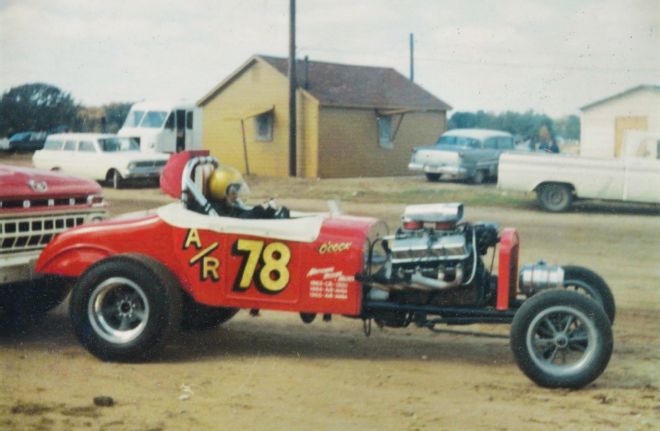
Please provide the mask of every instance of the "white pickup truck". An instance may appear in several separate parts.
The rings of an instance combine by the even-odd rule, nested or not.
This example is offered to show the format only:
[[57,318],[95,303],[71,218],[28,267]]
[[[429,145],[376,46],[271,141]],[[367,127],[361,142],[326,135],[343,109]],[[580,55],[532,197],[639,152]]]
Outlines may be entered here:
[[615,200],[646,203],[660,203],[660,134],[636,132],[628,135],[624,146],[625,150],[623,158],[609,159],[586,158],[572,155],[557,154],[502,154],[499,164],[498,189],[510,191],[536,192],[540,206],[548,211],[559,212],[568,210],[575,199],[592,199]]

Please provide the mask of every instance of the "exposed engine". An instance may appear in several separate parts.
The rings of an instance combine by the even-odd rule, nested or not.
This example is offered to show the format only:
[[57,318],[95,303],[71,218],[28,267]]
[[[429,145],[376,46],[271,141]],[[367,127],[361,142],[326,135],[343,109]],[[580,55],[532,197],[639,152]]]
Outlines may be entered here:
[[404,304],[448,306],[481,306],[489,304],[495,296],[496,280],[486,269],[482,259],[489,249],[498,243],[498,225],[494,223],[463,223],[463,204],[408,205],[402,217],[402,225],[394,234],[373,241],[369,247],[368,270],[369,299],[388,301]]

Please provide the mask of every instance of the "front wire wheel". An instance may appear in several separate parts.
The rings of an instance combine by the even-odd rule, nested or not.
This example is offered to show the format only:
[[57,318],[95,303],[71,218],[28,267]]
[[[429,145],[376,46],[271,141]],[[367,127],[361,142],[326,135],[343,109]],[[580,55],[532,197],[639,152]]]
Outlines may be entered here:
[[523,372],[532,380],[541,386],[554,388],[558,387],[579,388],[595,380],[605,369],[610,359],[613,347],[612,331],[609,320],[601,306],[589,298],[574,292],[558,290],[549,290],[540,293],[526,301],[515,315],[511,331],[511,345],[516,361]]

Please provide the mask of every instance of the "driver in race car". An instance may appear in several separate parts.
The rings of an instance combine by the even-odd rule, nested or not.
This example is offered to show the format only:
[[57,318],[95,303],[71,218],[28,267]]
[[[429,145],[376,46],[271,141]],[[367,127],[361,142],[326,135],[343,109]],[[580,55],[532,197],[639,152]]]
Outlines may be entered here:
[[249,188],[238,170],[228,166],[218,166],[209,177],[207,185],[208,186],[209,202],[215,211],[221,216],[249,219],[260,219],[289,218],[289,210],[285,207],[278,207],[272,199],[253,207],[246,206],[241,199],[245,197],[249,194]]

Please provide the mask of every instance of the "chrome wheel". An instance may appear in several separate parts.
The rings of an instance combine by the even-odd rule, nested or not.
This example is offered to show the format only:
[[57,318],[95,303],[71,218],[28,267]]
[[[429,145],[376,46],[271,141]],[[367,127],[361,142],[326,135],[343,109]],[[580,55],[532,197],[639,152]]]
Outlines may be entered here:
[[101,337],[112,344],[123,344],[128,343],[140,336],[147,325],[149,318],[149,303],[145,293],[141,287],[133,281],[123,277],[113,277],[105,280],[94,288],[89,298],[87,310],[88,319],[93,329]]
[[527,349],[531,354],[532,361],[545,373],[559,377],[575,374],[589,363],[596,352],[598,335],[594,322],[579,310],[566,306],[555,306],[542,311],[533,319],[528,328],[526,336]]

